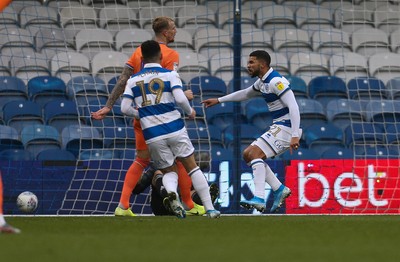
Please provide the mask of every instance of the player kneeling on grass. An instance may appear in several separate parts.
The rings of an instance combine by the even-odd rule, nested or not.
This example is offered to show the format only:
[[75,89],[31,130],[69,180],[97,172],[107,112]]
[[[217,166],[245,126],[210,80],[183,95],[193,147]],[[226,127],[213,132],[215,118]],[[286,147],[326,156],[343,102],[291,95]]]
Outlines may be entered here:
[[182,83],[177,72],[168,70],[161,67],[160,63],[162,58],[160,47],[158,42],[151,40],[145,42],[141,45],[142,55],[143,69],[128,80],[121,105],[121,111],[128,116],[133,116],[140,119],[141,124],[145,141],[148,146],[155,168],[159,169],[163,174],[162,182],[165,188],[168,193],[168,197],[171,209],[177,217],[182,218],[186,217],[186,212],[179,199],[177,191],[178,180],[177,169],[175,164],[175,160],[179,160],[183,165],[191,178],[193,186],[200,197],[206,211],[206,215],[210,218],[219,218],[221,213],[214,208],[208,188],[208,184],[203,173],[197,165],[194,156],[194,148],[189,137],[180,112],[176,108],[177,103],[190,118],[195,118],[195,111],[190,105],[182,89]]
[[254,208],[261,212],[265,210],[265,185],[266,181],[272,187],[274,198],[274,202],[270,212],[273,213],[277,212],[287,197],[291,194],[291,190],[280,182],[270,168],[264,161],[267,158],[271,158],[281,154],[287,150],[298,149],[300,139],[302,132],[300,128],[300,115],[298,106],[293,92],[287,79],[281,75],[270,66],[271,58],[267,52],[262,50],[256,50],[249,55],[247,66],[250,77],[258,77],[257,81],[249,87],[235,92],[219,98],[210,98],[201,102],[208,108],[217,104],[232,101],[244,101],[256,97],[263,97],[266,102],[266,112],[270,112],[273,118],[273,122],[268,131],[263,134],[243,151],[243,159],[252,167],[255,187],[254,197],[249,200],[241,201],[240,205],[246,208],[250,209]]
[[[163,185],[162,180],[163,175],[161,171],[155,169],[151,166],[143,173],[136,186],[132,192],[134,194],[139,194],[143,192],[151,185],[151,199],[150,204],[154,215],[158,216],[171,215],[175,215],[171,209],[170,211],[170,205],[169,201],[168,194]],[[205,211],[200,198],[196,191],[194,189],[192,192],[192,198],[195,203],[199,207],[197,213],[194,213],[186,211],[186,215],[204,215]],[[218,196],[219,190],[216,184],[211,184],[209,188],[212,203],[214,203]],[[204,211],[201,213],[201,209]]]

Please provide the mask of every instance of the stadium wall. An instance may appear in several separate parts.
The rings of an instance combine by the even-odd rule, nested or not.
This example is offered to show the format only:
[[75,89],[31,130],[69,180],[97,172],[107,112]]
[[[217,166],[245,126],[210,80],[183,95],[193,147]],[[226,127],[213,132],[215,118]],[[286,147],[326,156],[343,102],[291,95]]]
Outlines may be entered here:
[[[400,188],[396,185],[400,178],[398,167],[400,163],[400,159],[374,159],[366,160],[342,159],[340,160],[296,160],[289,162],[274,160],[267,162],[276,173],[286,175],[278,177],[292,189],[293,195],[286,201],[286,207],[280,210],[280,214],[400,214]],[[15,161],[11,163],[4,161],[0,163],[3,167],[3,178],[5,186],[4,197],[4,209],[6,214],[21,215],[15,204],[16,198],[18,194],[28,188],[39,197],[39,206],[35,214],[46,215],[53,215],[58,213],[75,172],[79,174],[81,180],[75,178],[75,182],[72,187],[80,186],[82,190],[69,192],[81,192],[69,197],[77,200],[67,203],[63,207],[78,210],[75,214],[82,214],[83,210],[96,210],[96,212],[83,214],[113,214],[114,208],[110,203],[119,200],[119,194],[106,194],[122,187],[122,182],[118,182],[120,174],[117,170],[129,166],[129,162],[116,160],[103,160],[101,161],[81,161],[77,164],[73,162],[31,161]],[[212,170],[207,173],[208,181],[219,184],[220,194],[216,205],[224,214],[247,214],[251,212],[238,207],[240,199],[251,198],[254,187],[250,168],[242,161],[240,179],[235,179],[232,170],[233,161],[213,161]],[[151,215],[149,190],[135,197],[133,208],[133,212]],[[266,187],[267,209],[272,205],[272,199],[270,188]],[[98,182],[93,185],[89,182],[85,185],[84,178],[92,178],[96,176]],[[100,173],[96,171],[109,169],[114,171]],[[81,195],[82,192],[89,192],[93,196]],[[97,205],[90,208],[82,205]],[[97,201],[86,201],[91,198]]]

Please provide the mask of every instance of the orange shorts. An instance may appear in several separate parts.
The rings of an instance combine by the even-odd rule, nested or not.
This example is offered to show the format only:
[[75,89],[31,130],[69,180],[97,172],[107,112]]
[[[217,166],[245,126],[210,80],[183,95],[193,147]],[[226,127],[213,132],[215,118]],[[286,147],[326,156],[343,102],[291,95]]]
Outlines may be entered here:
[[141,126],[140,120],[137,120],[135,117],[133,125],[134,126],[134,130],[136,145],[136,150],[148,150],[147,143],[146,145],[145,140]]

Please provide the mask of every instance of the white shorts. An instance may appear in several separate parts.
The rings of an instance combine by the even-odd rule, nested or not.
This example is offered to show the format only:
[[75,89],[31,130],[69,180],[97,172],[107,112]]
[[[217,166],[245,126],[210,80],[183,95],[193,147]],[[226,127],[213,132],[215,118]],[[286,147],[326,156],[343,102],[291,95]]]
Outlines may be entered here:
[[191,142],[186,129],[177,135],[172,137],[163,139],[149,143],[148,146],[152,160],[156,169],[161,169],[169,167],[173,165],[176,158],[179,157],[184,158],[189,156],[194,153],[194,148]]
[[[289,149],[292,136],[291,132],[291,128],[286,126],[282,125],[273,124],[268,131],[263,134],[256,140],[251,144],[259,147],[265,154],[267,158],[274,157],[283,153]],[[302,134],[302,128],[299,131],[300,138]]]

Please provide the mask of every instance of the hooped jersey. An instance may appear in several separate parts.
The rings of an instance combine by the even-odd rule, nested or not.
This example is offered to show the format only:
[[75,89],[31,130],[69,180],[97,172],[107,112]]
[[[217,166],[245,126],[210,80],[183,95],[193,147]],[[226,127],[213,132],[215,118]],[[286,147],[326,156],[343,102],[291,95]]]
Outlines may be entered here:
[[287,79],[279,74],[278,72],[270,68],[268,72],[264,75],[262,79],[258,79],[253,85],[253,89],[262,93],[262,95],[266,102],[267,102],[268,108],[273,118],[273,122],[281,122],[281,124],[287,123],[289,127],[290,123],[289,111],[288,107],[284,105],[280,99],[281,96],[286,93],[290,89],[290,85]]
[[150,63],[145,65],[143,69],[128,80],[123,97],[132,98],[138,109],[143,134],[147,144],[156,141],[169,137],[175,136],[180,131],[184,128],[184,122],[182,119],[181,114],[176,108],[175,99],[171,91],[176,88],[182,88],[182,83],[177,72],[163,68],[158,64]]
[[[179,62],[179,53],[174,50],[170,48],[165,44],[164,43],[160,43],[159,42],[162,55],[161,65],[162,67],[172,71],[176,71],[178,70]],[[130,58],[126,63],[126,66],[131,67],[129,68],[133,69],[133,74],[135,74],[139,72],[139,71],[143,69],[142,54],[141,47],[139,46],[133,53]]]

